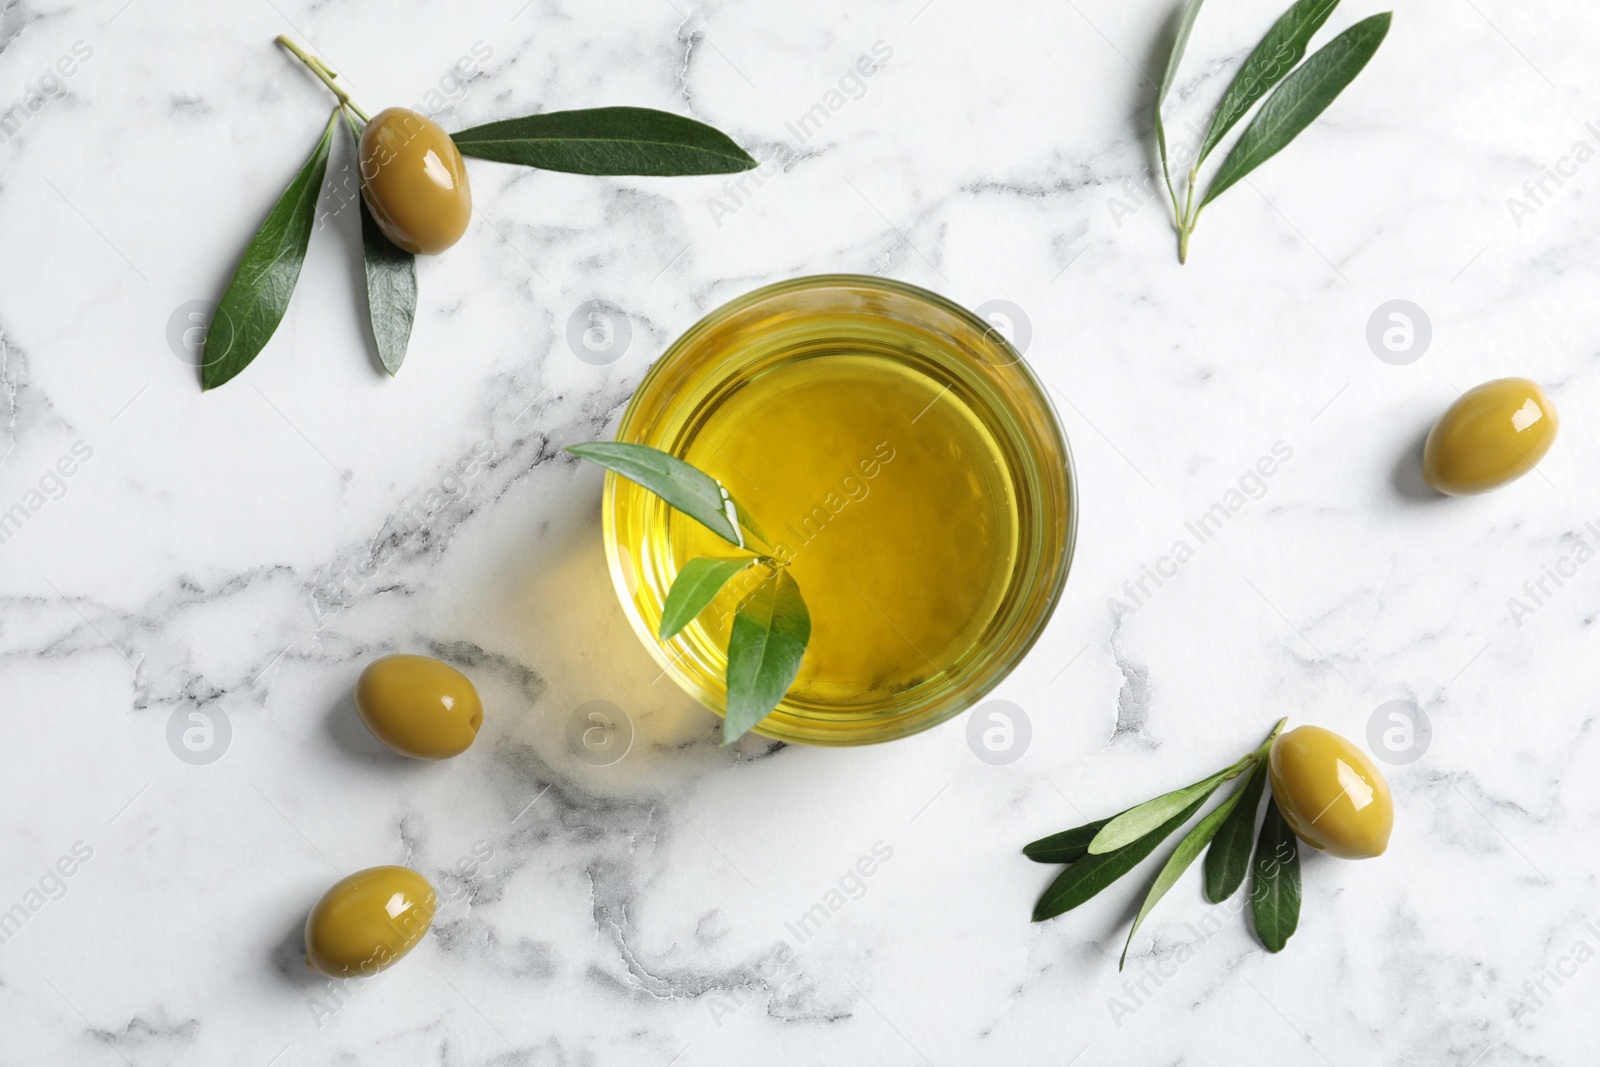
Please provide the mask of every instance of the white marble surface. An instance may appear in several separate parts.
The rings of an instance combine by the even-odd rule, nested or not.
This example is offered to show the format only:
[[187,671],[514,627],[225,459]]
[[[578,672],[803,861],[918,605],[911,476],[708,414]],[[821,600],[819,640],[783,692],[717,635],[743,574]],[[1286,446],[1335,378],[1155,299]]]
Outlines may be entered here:
[[[1507,600],[1595,535],[1600,163],[1577,166],[1528,213],[1507,206],[1581,140],[1600,148],[1600,9],[1576,1],[1428,0],[1406,4],[1374,65],[1303,140],[1208,210],[1183,269],[1160,203],[1129,194],[1150,160],[1147,85],[1173,4],[1161,2],[496,2],[0,0],[0,106],[22,101],[78,42],[90,52],[0,147],[0,511],[21,502],[28,516],[0,548],[0,906],[26,915],[0,946],[0,1062],[22,1064],[958,1064],[1571,1064],[1591,1061],[1600,940],[1595,640],[1600,565],[1584,566],[1529,617],[1514,619]],[[607,434],[649,363],[695,318],[757,284],[821,270],[886,273],[966,302],[1014,301],[1032,325],[1030,360],[1052,387],[1078,461],[1084,511],[1068,594],[1037,648],[995,695],[1026,709],[1032,746],[1007,767],[975,759],[962,720],[892,745],[848,752],[717,742],[716,721],[656,678],[609,592],[598,530],[599,474],[560,457],[560,445]],[[352,211],[317,235],[285,325],[242,378],[206,397],[166,340],[174,308],[216,298],[250,231],[312,144],[330,101],[271,41],[285,31],[321,50],[369,107],[420,101],[475,44],[490,55],[439,116],[448,129],[531,110],[627,103],[687,112],[727,130],[770,164],[732,212],[721,179],[591,179],[471,163],[480,219],[456,250],[422,266],[423,301],[408,364],[395,382],[374,371],[359,324]],[[1399,814],[1390,854],[1370,863],[1307,860],[1302,927],[1282,956],[1265,954],[1238,915],[1205,906],[1193,873],[1163,903],[1116,974],[1133,885],[1040,927],[1028,911],[1053,872],[1020,857],[1023,842],[1192,779],[1247,749],[1279,714],[1363,738],[1373,709],[1394,698],[1420,703],[1435,728],[1424,758],[1389,772]],[[1543,380],[1565,417],[1562,438],[1537,475],[1482,499],[1441,502],[1416,490],[1419,436],[1462,387],[1509,373]],[[345,991],[312,979],[299,964],[298,926],[335,873],[387,862],[414,865],[446,896],[435,931],[403,966]],[[465,757],[426,767],[389,757],[355,723],[349,695],[362,663],[385,650],[431,651],[464,666],[489,702],[485,733]],[[1195,31],[1171,121],[1200,120],[1281,0],[1212,0]],[[1136,612],[1115,618],[1109,604],[1281,440],[1293,457]],[[573,759],[564,740],[573,710],[597,698],[624,708],[636,733],[627,757],[601,768]],[[1364,340],[1368,316],[1390,299],[1414,300],[1432,319],[1432,347],[1410,366],[1381,363]],[[625,309],[633,339],[612,364],[580,361],[565,341],[568,318],[591,298]],[[893,54],[809,139],[787,130],[880,42]],[[166,731],[197,713],[232,727],[223,758],[198,767],[175,757]],[[843,883],[843,905],[803,944],[788,926]],[[875,847],[892,853],[858,889],[848,872]],[[1333,27],[1379,9],[1351,0]]]

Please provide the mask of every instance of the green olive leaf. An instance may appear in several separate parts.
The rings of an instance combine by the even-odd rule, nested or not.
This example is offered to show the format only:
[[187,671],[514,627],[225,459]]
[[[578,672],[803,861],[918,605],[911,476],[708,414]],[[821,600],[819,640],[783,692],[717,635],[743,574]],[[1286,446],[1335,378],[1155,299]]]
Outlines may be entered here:
[[727,677],[727,704],[724,717],[723,744],[733,743],[754,727],[780,703],[798,673],[811,631],[811,620],[798,586],[786,567],[778,567],[745,600],[736,611],[729,639]]
[[1204,796],[1198,798],[1144,836],[1113,852],[1087,854],[1070,865],[1055,879],[1036,903],[1032,917],[1035,922],[1043,921],[1073,909],[1095,896],[1133,868],[1144,859],[1165,839],[1197,812],[1204,802]]
[[1204,865],[1206,897],[1212,903],[1222,903],[1240,888],[1248,871],[1260,801],[1267,778],[1266,759],[1258,761],[1236,796],[1241,798],[1231,815],[1218,831],[1207,853]]
[[1088,846],[1089,854],[1101,854],[1115,851],[1146,835],[1193,802],[1203,802],[1222,782],[1236,773],[1235,765],[1190,785],[1167,793],[1129,809],[1109,821],[1095,836]]
[[666,598],[659,629],[659,638],[664,641],[673,637],[697,617],[733,576],[744,570],[756,561],[754,557],[736,558],[697,557],[688,561],[675,578]]
[[1157,100],[1158,118],[1160,108],[1169,94],[1195,22],[1203,4],[1203,0],[1187,0],[1180,17],[1174,41],[1159,89]]
[[750,169],[759,164],[730,138],[707,124],[671,113],[640,107],[606,107],[543,113],[488,123],[452,135],[462,154],[495,161],[579,174],[665,176],[733,173]]
[[[368,208],[364,195],[357,194],[361,222],[363,260],[368,306],[368,318],[380,363],[391,376],[397,373],[403,361],[413,326],[418,296],[415,256],[396,245],[385,235]],[[346,110],[346,118],[355,143],[359,147],[361,131],[356,118]]]
[[391,376],[397,374],[404,359],[414,321],[418,296],[415,256],[394,244],[382,231],[362,197],[359,202],[363,244],[363,254],[370,326],[381,364]]
[[1283,818],[1274,798],[1269,800],[1266,815],[1261,828],[1254,859],[1251,903],[1255,929],[1264,946],[1271,952],[1280,952],[1297,928],[1301,897],[1301,885],[1296,837]]
[[599,464],[661,497],[665,502],[739,548],[747,548],[744,533],[749,532],[766,540],[720,482],[688,463],[654,447],[622,442],[594,442],[566,447],[566,451]]
[[756,540],[768,547],[772,547],[772,542],[753,516],[729,494],[728,499],[734,508],[734,517],[743,534],[754,536]]
[[1089,845],[1100,829],[1110,822],[1112,817],[1108,817],[1032,841],[1023,848],[1024,855],[1035,862],[1057,864],[1070,864],[1088,854]]
[[[1168,151],[1162,111],[1163,106],[1174,82],[1194,24],[1203,4],[1203,0],[1187,0],[1180,16],[1176,34],[1155,102],[1155,128],[1164,174],[1168,174]],[[1177,208],[1176,196],[1173,192],[1174,207]],[[1167,181],[1171,193],[1170,174]]]
[[202,390],[217,388],[243,371],[267,344],[283,318],[301,270],[315,220],[316,203],[325,178],[334,130],[340,112],[336,108],[312,153],[281,196],[246,249],[207,331],[201,374]]
[[1340,0],[1299,0],[1280,17],[1247,58],[1230,85],[1213,116],[1196,163],[1203,162],[1232,127],[1270,90],[1282,80],[1303,59],[1310,39],[1329,17]]
[[1283,80],[1250,121],[1215,176],[1200,206],[1205,206],[1288,145],[1301,132],[1317,118],[1365,67],[1385,38],[1392,19],[1392,12],[1370,16],[1341,33]]
[[1119,971],[1122,970],[1135,933],[1156,904],[1175,883],[1212,840],[1239,805],[1242,795],[1248,787],[1247,783],[1201,820],[1181,841],[1160,871],[1148,892],[1130,929],[1119,963]]

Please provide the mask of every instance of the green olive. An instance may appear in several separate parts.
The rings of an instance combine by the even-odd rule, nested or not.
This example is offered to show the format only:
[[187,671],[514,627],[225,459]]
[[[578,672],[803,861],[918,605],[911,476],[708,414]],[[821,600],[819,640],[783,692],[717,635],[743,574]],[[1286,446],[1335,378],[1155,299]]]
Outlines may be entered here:
[[1423,471],[1426,482],[1441,493],[1458,496],[1482,493],[1511,482],[1531,470],[1552,447],[1560,423],[1556,411],[1540,385],[1525,378],[1506,378],[1486,382],[1464,393],[1437,422],[1428,435],[1424,450]]
[[1315,726],[1302,726],[1277,737],[1270,752],[1269,765],[1272,794],[1285,821],[1299,838],[1315,848],[1343,858],[1370,858],[1384,853],[1393,825],[1393,801],[1384,777],[1367,755],[1342,736]]
[[377,224],[393,243],[411,253],[436,254],[452,246],[463,235],[471,218],[472,198],[463,159],[453,140],[439,125],[422,114],[403,108],[388,108],[373,117],[360,138],[359,159],[363,196]]
[[305,927],[306,965],[331,978],[363,977],[388,968],[413,949],[431,926],[436,908],[436,893],[426,879],[414,871],[401,866],[379,866],[356,872],[330,887],[311,911]]
[[361,675],[355,693],[356,707],[363,722],[379,740],[403,755],[424,759],[443,759],[460,754],[472,745],[483,719],[481,699],[471,681],[456,669],[436,659],[415,655],[390,655],[371,662]]

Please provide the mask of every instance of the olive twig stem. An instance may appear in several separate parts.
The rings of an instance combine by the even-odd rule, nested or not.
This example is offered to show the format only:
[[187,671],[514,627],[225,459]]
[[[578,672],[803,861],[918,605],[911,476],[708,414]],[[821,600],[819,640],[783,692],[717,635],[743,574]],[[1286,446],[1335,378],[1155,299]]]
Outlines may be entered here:
[[1160,157],[1163,173],[1163,179],[1173,207],[1175,221],[1181,225],[1183,210],[1171,178],[1164,127],[1162,123],[1159,104],[1156,110],[1155,123]]
[[1179,234],[1179,264],[1186,264],[1189,240],[1199,215],[1199,209],[1194,207],[1194,195],[1199,166],[1198,161],[1189,173],[1184,207],[1179,216],[1178,226]]
[[1256,750],[1243,757],[1224,771],[1223,781],[1230,780],[1250,769],[1269,755],[1274,741],[1287,723],[1287,717],[1282,717],[1275,725],[1265,740]]
[[335,82],[335,75],[321,59],[306,52],[287,36],[280,34],[275,40],[290,52],[333,92],[342,107],[347,107],[364,121],[370,121],[368,114],[354,102],[346,91]]
[[1287,717],[1281,717],[1262,744],[1249,759],[1261,759],[1268,755],[1274,742],[1287,723]]
[[363,127],[359,125],[356,117],[349,106],[340,104],[338,109],[345,119],[357,143],[360,141],[363,131]]

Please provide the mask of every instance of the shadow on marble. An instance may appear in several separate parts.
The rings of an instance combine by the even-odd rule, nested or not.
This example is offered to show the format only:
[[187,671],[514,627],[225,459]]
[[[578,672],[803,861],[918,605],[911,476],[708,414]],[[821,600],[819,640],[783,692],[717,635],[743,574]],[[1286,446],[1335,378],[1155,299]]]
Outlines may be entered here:
[[355,706],[353,685],[328,708],[323,720],[323,732],[343,758],[374,769],[399,768],[412,761],[394,752],[381,743],[362,722]]
[[304,935],[306,915],[301,914],[271,952],[272,971],[290,988],[301,989],[316,987],[324,984],[329,980],[310,969],[306,962],[306,949]]
[[[687,695],[663,672],[635,634],[613,590],[597,512],[537,557],[504,566],[495,587],[472,592],[542,679],[546,684],[521,715],[514,716],[499,733],[499,741],[531,748],[551,769],[584,789],[603,795],[653,791],[663,779],[719,768],[766,754],[776,743],[753,735],[724,750],[720,745],[720,720]],[[595,726],[589,713],[607,706],[622,716],[617,724],[627,735],[622,750],[597,750],[582,743],[585,733]],[[589,736],[604,741],[603,730]]]
[[[1238,931],[1246,940],[1246,953],[1271,956],[1256,932],[1250,902],[1254,876],[1252,872],[1232,897],[1220,904],[1211,904],[1204,894],[1201,882],[1184,881],[1187,891],[1182,897],[1175,891],[1164,898],[1147,925],[1141,927],[1128,951],[1126,971],[1134,971],[1136,965],[1148,967],[1155,958],[1176,952],[1186,942],[1192,954],[1202,951],[1214,936],[1238,924]],[[1306,921],[1306,886],[1315,886],[1319,882],[1332,883],[1337,877],[1330,869],[1350,866],[1350,861],[1336,859],[1302,842],[1297,847],[1302,894],[1301,928]],[[1127,884],[1138,889],[1105,934],[1094,942],[1119,951],[1142,905],[1147,884],[1136,878],[1129,878]],[[1184,932],[1175,939],[1162,938],[1156,918],[1167,908],[1166,921]],[[1293,935],[1284,952],[1294,953]]]
[[1427,484],[1423,477],[1423,452],[1426,439],[1431,429],[1431,425],[1421,428],[1405,449],[1398,456],[1390,474],[1390,484],[1397,496],[1410,503],[1421,504],[1436,504],[1449,499],[1440,493]]

